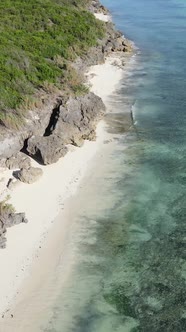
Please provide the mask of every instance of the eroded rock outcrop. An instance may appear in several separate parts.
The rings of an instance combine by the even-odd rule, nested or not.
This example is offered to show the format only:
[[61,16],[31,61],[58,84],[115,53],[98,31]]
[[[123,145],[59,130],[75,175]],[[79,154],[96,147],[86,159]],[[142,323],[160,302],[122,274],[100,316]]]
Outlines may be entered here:
[[96,125],[103,115],[105,107],[101,99],[93,93],[88,93],[86,95],[74,98],[70,97],[68,101],[64,105],[60,105],[58,110],[57,121],[55,118],[55,126],[51,123],[52,129],[48,128],[48,132],[50,132],[50,136],[35,136],[28,139],[27,144],[27,151],[29,155],[43,164],[49,164],[57,162],[59,158],[65,155],[67,151],[66,144],[72,144],[78,146],[82,145],[84,140],[87,139],[91,140],[95,139],[95,131]]
[[58,95],[56,94],[47,95],[47,94],[41,91],[37,93],[39,94],[40,102],[37,106],[33,105],[33,109],[27,110],[26,117],[22,126],[19,130],[10,129],[0,126],[0,160],[5,160],[12,157],[17,155],[17,153],[23,149],[25,142],[29,137],[36,135],[43,135],[47,127],[51,117],[51,113],[58,98]]
[[96,126],[98,122],[102,117],[105,110],[105,106],[101,98],[97,96],[93,93],[88,93],[87,95],[74,98],[70,97],[66,104],[61,106],[60,109],[59,119],[56,128],[55,133],[57,136],[62,138],[65,144],[71,143],[78,146],[81,145],[81,140],[87,139],[91,140],[95,138],[95,132]]

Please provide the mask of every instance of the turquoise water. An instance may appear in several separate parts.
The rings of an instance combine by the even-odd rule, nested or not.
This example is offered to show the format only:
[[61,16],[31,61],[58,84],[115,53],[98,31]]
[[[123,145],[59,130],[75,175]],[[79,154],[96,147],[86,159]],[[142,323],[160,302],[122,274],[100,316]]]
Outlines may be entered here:
[[[103,3],[112,11],[114,21],[129,39],[133,40],[139,49],[134,62],[116,94],[112,99],[112,105],[115,113],[111,120],[117,124],[111,129],[114,134],[114,144],[102,160],[94,173],[88,174],[81,192],[75,203],[79,208],[79,215],[73,219],[77,237],[71,239],[76,248],[77,261],[68,285],[62,289],[53,311],[53,315],[45,331],[50,332],[74,332],[182,332],[186,331],[186,160],[186,2],[182,0],[104,0]],[[123,129],[124,113],[132,108],[136,123],[135,130],[126,134]]]

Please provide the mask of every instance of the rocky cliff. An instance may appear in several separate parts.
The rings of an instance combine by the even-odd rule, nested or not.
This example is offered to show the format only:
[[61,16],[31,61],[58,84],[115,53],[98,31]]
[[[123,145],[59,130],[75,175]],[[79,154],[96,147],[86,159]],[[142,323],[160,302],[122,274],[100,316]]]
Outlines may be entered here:
[[[40,95],[40,103],[39,107],[35,107],[27,111],[24,121],[24,125],[18,130],[9,129],[2,126],[0,128],[0,163],[3,167],[7,159],[13,156],[15,157],[20,150],[27,152],[32,156],[40,160],[40,151],[41,153],[41,158],[40,162],[46,164],[57,161],[60,157],[64,155],[64,146],[69,143],[77,145],[81,144],[83,139],[90,139],[95,138],[95,128],[97,123],[104,112],[105,108],[99,97],[89,93],[79,97],[66,96],[64,91],[48,94],[41,90]],[[131,46],[127,39],[124,38],[121,32],[116,30],[111,21],[105,24],[106,31],[105,36],[102,40],[98,40],[98,45],[92,48],[82,57],[77,59],[73,64],[74,67],[80,74],[85,73],[89,66],[104,63],[106,56],[113,52],[124,52],[131,51]],[[107,13],[107,10],[97,1],[92,1],[89,10],[95,12]]]

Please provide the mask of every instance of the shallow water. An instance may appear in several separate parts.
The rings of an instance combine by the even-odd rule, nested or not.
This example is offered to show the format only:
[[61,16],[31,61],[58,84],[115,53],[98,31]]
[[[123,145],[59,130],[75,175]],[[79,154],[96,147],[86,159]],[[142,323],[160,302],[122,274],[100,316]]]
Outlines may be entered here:
[[[104,0],[103,3],[112,10],[114,20],[119,28],[125,32],[128,38],[132,39],[140,50],[132,66],[124,78],[120,88],[115,95],[110,97],[110,103],[114,111],[113,115],[107,118],[113,138],[99,157],[99,165],[93,165],[84,181],[78,197],[73,200],[72,209],[79,211],[78,216],[72,213],[73,223],[71,239],[77,258],[68,286],[62,288],[52,310],[53,314],[44,331],[51,332],[109,332],[113,331],[122,332],[186,332],[186,203],[186,176],[185,172],[186,160],[185,132],[186,128],[186,63],[185,59],[186,49],[185,37],[186,29],[186,3],[181,0],[120,0],[116,1]],[[126,134],[125,127],[126,112],[132,109],[135,120],[135,128]]]

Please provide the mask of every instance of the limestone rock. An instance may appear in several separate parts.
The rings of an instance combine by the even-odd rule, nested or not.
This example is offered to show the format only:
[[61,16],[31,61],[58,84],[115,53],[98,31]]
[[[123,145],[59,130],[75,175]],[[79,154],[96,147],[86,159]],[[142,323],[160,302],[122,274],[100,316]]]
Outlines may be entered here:
[[10,178],[7,184],[7,188],[10,190],[12,190],[17,187],[20,183],[20,181],[15,179],[16,178]]
[[4,225],[7,229],[7,227],[11,227],[15,225],[17,225],[21,223],[27,223],[28,221],[25,216],[25,213],[11,213],[7,215],[5,219],[4,217]]
[[102,101],[99,97],[92,93],[85,94],[87,95],[76,97],[70,97],[68,101],[63,105],[59,107],[59,111],[58,118],[54,127],[51,132],[50,136],[41,136],[32,137],[28,139],[27,146],[27,153],[35,159],[41,163],[46,165],[57,162],[59,158],[63,157],[67,152],[66,144],[72,144],[78,146],[82,145],[84,140],[87,139],[91,140],[95,138],[95,130],[97,122],[100,120],[105,110],[105,107]]
[[22,223],[27,223],[28,221],[25,216],[25,213],[14,213],[8,208],[2,211],[1,210],[0,219],[0,248],[2,249],[6,247],[6,241],[7,241],[5,236],[7,231],[7,228]]
[[15,133],[7,131],[1,126],[0,141],[0,159],[5,159],[9,158],[13,155],[20,151],[23,146],[24,138],[21,138],[21,134],[19,133]]
[[118,36],[116,35],[110,37],[107,41],[103,47],[104,54],[106,55],[111,53],[112,52],[131,52],[133,48],[132,47],[131,43],[126,39],[119,34]]
[[44,137],[33,137],[28,140],[28,144],[27,149],[28,153],[35,159],[41,163],[45,165],[54,163],[56,162],[67,153],[67,149],[63,143],[61,139],[54,135],[50,135],[52,136]]
[[6,244],[7,240],[5,236],[4,235],[0,235],[0,248],[2,249],[6,248]]
[[106,15],[109,12],[107,8],[100,3],[99,1],[95,0],[90,2],[92,3],[91,4],[89,8],[91,12],[96,13],[102,13]]
[[133,51],[133,47],[130,41],[126,39],[123,40],[124,51],[127,52],[132,52]]
[[30,167],[26,169],[23,168],[14,175],[21,181],[25,183],[26,183],[30,184],[35,182],[41,177],[43,173],[42,169],[33,167]]
[[6,167],[10,168],[8,169],[13,169],[28,168],[32,165],[31,164],[29,157],[24,154],[25,153],[18,152],[16,155],[11,157],[6,160]]
[[33,108],[26,113],[26,118],[19,130],[11,130],[5,127],[0,126],[0,160],[4,158],[6,159],[16,155],[19,151],[23,149],[25,140],[34,135],[43,135],[49,123],[52,111],[58,101],[58,95],[54,93],[55,94],[47,94],[39,90],[38,95],[38,101],[40,97],[40,102],[37,106],[33,106]]
[[7,159],[4,158],[0,159],[0,168],[6,168],[6,160]]
[[79,97],[73,98],[69,98],[66,104],[61,106],[60,109],[59,119],[56,126],[56,130],[55,134],[63,140],[64,144],[73,144],[77,146],[81,145],[83,140],[87,139],[92,140],[95,136],[95,129],[98,122],[102,117],[105,110],[105,106],[102,100],[97,96],[93,93],[88,93],[87,95]]

